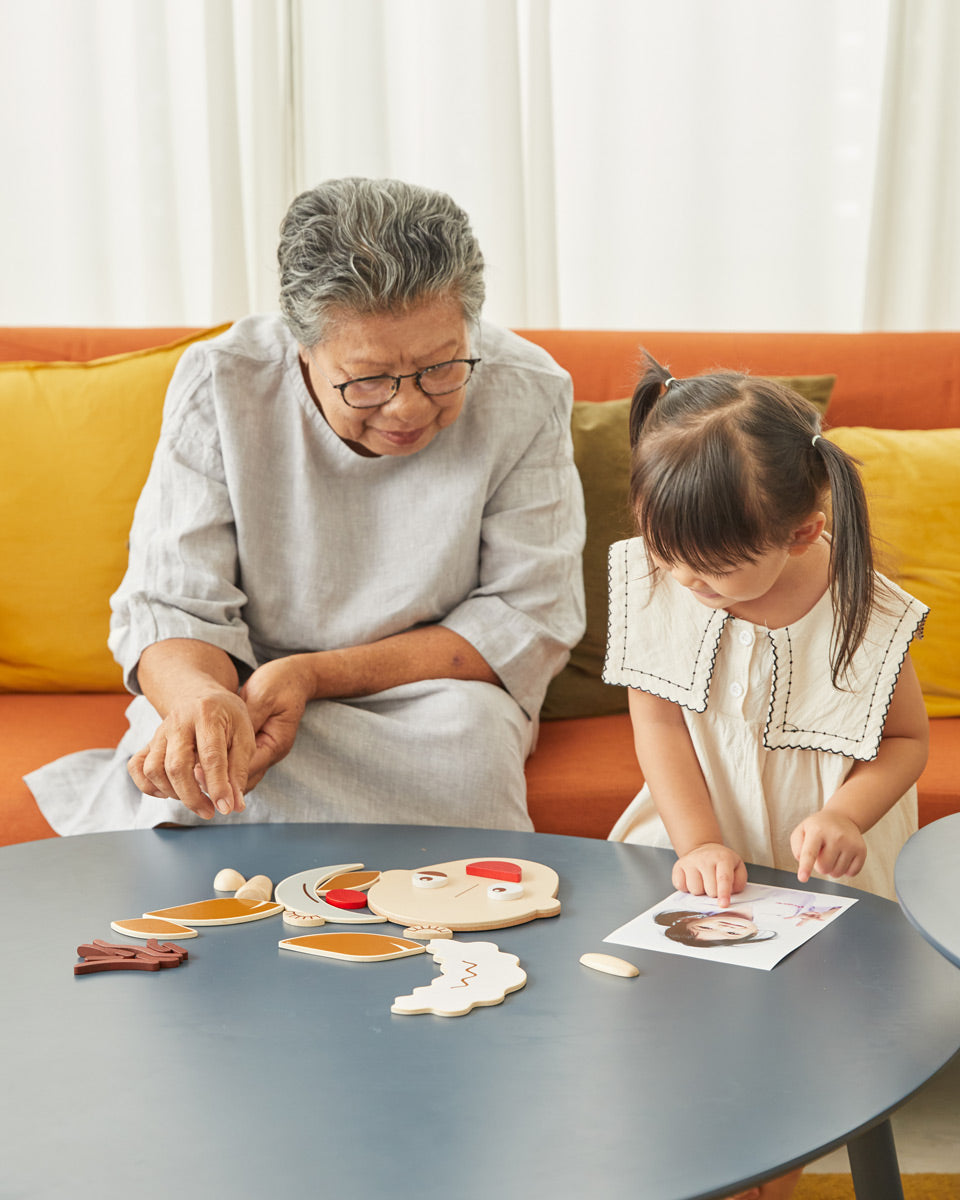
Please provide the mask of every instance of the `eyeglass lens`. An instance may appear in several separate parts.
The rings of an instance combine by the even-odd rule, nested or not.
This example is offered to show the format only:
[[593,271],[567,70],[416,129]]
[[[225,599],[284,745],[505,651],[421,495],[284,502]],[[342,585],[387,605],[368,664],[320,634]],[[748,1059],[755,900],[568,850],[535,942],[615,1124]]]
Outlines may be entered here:
[[[427,395],[440,396],[451,393],[464,386],[472,374],[473,364],[465,360],[453,360],[426,368],[415,375],[420,387]],[[340,389],[346,402],[356,407],[372,407],[386,403],[395,393],[398,387],[396,377],[384,375],[349,381]]]

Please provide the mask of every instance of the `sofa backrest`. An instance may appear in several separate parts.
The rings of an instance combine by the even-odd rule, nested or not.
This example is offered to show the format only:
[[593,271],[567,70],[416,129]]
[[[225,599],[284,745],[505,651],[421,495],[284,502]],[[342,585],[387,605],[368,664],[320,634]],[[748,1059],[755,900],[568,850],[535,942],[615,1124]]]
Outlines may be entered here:
[[46,327],[0,327],[0,362],[50,362],[55,361],[82,362],[172,343],[200,332],[197,327],[105,327],[99,328],[50,326]]
[[[921,428],[960,427],[960,331],[903,333],[761,333],[520,329],[519,333],[548,350],[572,375],[577,401],[604,401],[629,395],[637,378],[642,346],[681,376],[716,367],[748,370],[755,374],[837,376],[826,418],[831,425],[867,425],[884,428]],[[0,329],[0,361],[82,361],[168,343],[199,331],[193,328],[120,328],[24,327]]]
[[572,376],[577,401],[604,401],[629,395],[637,378],[641,346],[681,377],[717,367],[777,376],[836,375],[836,380],[827,414],[827,424],[835,426],[865,425],[894,429],[960,427],[960,331],[905,333],[780,333],[666,332],[520,329],[521,335],[544,347]]

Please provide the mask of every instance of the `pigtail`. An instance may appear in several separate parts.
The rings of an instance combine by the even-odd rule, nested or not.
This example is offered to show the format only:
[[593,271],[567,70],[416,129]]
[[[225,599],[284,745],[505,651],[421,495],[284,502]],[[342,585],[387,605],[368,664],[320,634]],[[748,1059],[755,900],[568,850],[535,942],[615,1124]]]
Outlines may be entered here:
[[831,646],[831,668],[834,687],[851,665],[854,654],[864,640],[875,600],[876,590],[869,513],[865,492],[855,461],[839,447],[817,434],[813,439],[813,450],[822,460],[830,488],[833,515],[829,570],[829,581],[834,600],[835,617]]
[[670,372],[644,351],[645,369],[632,395],[629,417],[629,436],[631,449],[636,447],[646,418],[665,389],[673,381]]

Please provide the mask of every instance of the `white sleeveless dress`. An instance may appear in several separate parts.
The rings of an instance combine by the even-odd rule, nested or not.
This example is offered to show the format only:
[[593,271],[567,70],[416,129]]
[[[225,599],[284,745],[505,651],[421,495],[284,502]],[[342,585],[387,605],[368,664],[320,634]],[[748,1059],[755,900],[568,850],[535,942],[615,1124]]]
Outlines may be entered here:
[[[921,635],[928,608],[884,577],[879,599],[848,679],[838,688],[831,683],[829,662],[834,608],[828,591],[800,621],[773,631],[702,605],[666,573],[653,574],[641,537],[615,543],[609,551],[610,613],[604,681],[639,689],[680,704],[726,843],[747,861],[795,872],[797,864],[789,846],[790,833],[803,818],[823,807],[858,760],[869,761],[877,754],[891,697],[912,638]],[[866,835],[868,858],[860,874],[846,883],[894,899],[893,872],[897,852],[918,826],[915,785]],[[613,826],[611,840],[667,847],[671,844],[646,785]]]

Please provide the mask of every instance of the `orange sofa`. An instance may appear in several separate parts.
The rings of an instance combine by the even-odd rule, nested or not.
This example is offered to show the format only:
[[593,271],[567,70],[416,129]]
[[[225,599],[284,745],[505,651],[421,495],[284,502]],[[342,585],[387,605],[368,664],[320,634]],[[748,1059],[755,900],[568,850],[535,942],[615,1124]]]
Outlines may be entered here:
[[[633,752],[624,694],[599,682],[605,623],[605,551],[609,539],[630,532],[623,501],[626,458],[622,429],[642,344],[680,376],[719,365],[781,376],[827,379],[826,427],[863,460],[871,498],[882,514],[876,528],[893,556],[882,566],[932,606],[927,637],[915,653],[931,715],[931,754],[920,784],[920,823],[960,810],[960,568],[957,547],[960,410],[960,333],[766,334],[529,330],[523,334],[546,348],[573,376],[576,401],[575,444],[588,506],[588,633],[548,696],[538,745],[528,764],[529,808],[538,831],[602,838],[643,782]],[[65,664],[64,649],[79,640],[80,608],[92,604],[97,656],[106,642],[107,597],[124,569],[126,527],[158,427],[162,387],[180,350],[168,347],[201,331],[180,329],[0,328],[0,404],[5,407],[3,427],[23,444],[8,446],[7,470],[0,464],[5,583],[0,595],[0,845],[53,835],[22,779],[23,774],[66,752],[116,744],[124,728],[126,697],[110,663]],[[56,551],[81,556],[59,587],[43,589],[43,603],[14,613],[23,581],[13,560],[23,550],[44,556],[47,542],[69,525],[68,545]],[[126,497],[110,511],[109,555],[101,562],[76,545],[93,524],[98,528],[102,506],[114,498],[109,467],[121,460],[127,465]],[[48,480],[66,499],[37,526],[28,497]],[[110,379],[118,407],[103,429],[89,433],[99,405],[98,391]],[[135,372],[146,363],[155,373],[142,390]],[[81,497],[79,485],[94,477],[104,485]],[[45,664],[34,641],[52,636]],[[128,464],[127,433],[142,446]],[[36,412],[43,412],[40,431],[26,426]],[[80,583],[92,590],[92,600],[80,596]],[[49,447],[62,440],[60,458]]]

